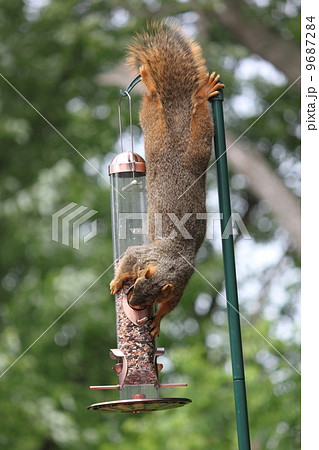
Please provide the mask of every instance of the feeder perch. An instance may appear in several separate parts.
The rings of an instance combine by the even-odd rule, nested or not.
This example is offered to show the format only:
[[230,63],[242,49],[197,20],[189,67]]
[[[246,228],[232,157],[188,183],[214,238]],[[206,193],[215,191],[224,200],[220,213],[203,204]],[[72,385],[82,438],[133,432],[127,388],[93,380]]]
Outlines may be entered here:
[[[110,349],[110,357],[116,362],[113,368],[119,380],[117,385],[108,385],[90,386],[91,389],[119,389],[120,400],[92,404],[88,408],[98,411],[114,413],[134,413],[163,410],[179,407],[191,402],[188,398],[160,398],[159,393],[160,388],[176,386],[188,386],[184,384],[160,384],[158,375],[163,366],[157,362],[157,358],[165,353],[163,348],[156,348],[155,339],[151,333],[151,326],[153,315],[153,306],[148,306],[143,309],[134,309],[129,305],[127,296],[135,280],[128,280],[115,296],[117,339],[117,349]],[[147,227],[146,171],[144,159],[133,151],[132,115],[131,110],[131,98],[127,91],[121,91],[121,97],[127,96],[129,100],[131,133],[131,151],[123,151],[121,126],[120,99],[119,106],[120,138],[122,152],[115,157],[109,167],[111,191],[112,225],[114,266],[115,268],[128,247],[148,244]]]

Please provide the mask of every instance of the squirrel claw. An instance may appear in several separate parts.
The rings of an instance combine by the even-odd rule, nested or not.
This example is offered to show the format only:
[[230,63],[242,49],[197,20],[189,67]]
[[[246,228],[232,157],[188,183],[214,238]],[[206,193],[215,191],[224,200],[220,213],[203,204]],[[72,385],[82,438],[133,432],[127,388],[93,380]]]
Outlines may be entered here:
[[210,92],[208,98],[210,98],[214,96],[219,94],[219,89],[220,89],[224,88],[224,84],[219,82],[220,77],[219,73],[217,76],[215,72],[214,72],[209,76],[208,74],[208,80],[207,82],[209,86],[210,90]]
[[160,333],[160,328],[158,325],[156,326],[155,327],[151,329],[151,333],[154,338],[159,337]]
[[151,325],[151,334],[154,338],[159,337],[160,333],[160,323],[156,320],[156,316],[155,316]]
[[110,284],[110,290],[111,294],[115,294],[120,290],[121,286],[121,285],[114,280],[112,280],[112,282]]
[[110,290],[111,294],[116,294],[123,286],[123,284],[133,279],[132,275],[130,274],[126,274],[122,276],[120,277],[122,278],[116,277],[111,281],[110,286]]
[[[212,92],[210,96],[209,95],[209,99],[213,97],[214,96],[218,95],[220,92],[221,91],[217,90],[213,92]],[[223,88],[225,86],[222,85],[221,87]]]

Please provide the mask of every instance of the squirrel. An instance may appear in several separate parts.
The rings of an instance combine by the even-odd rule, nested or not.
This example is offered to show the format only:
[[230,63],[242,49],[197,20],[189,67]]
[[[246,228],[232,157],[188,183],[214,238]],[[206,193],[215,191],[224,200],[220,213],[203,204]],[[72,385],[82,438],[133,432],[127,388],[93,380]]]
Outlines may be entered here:
[[134,283],[127,292],[128,303],[132,308],[141,309],[157,301],[159,306],[151,325],[151,332],[154,337],[159,336],[161,319],[176,307],[190,278],[194,271],[195,257],[204,239],[206,231],[205,208],[206,197],[205,176],[212,150],[213,123],[207,100],[218,94],[218,90],[224,87],[214,72],[209,76],[200,46],[192,38],[186,37],[178,26],[166,20],[162,22],[152,24],[151,29],[137,36],[134,42],[129,48],[128,63],[138,69],[147,91],[143,98],[140,113],[140,123],[144,134],[146,169],[146,180],[148,207],[148,235],[150,243],[146,245],[129,247],[117,266],[114,278],[110,284],[111,293],[116,294],[128,280]]

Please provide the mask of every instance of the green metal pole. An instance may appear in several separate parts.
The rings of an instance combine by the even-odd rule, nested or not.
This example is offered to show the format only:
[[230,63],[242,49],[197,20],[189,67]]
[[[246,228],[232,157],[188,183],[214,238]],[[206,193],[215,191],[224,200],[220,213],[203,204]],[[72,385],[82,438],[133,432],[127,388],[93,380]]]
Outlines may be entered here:
[[249,424],[248,419],[247,402],[244,369],[242,346],[237,287],[233,237],[232,233],[230,195],[229,190],[227,161],[224,123],[223,112],[223,93],[221,89],[219,94],[211,99],[214,120],[215,132],[214,140],[217,171],[219,205],[221,216],[222,243],[227,306],[232,368],[236,415],[238,443],[239,450],[250,450]]

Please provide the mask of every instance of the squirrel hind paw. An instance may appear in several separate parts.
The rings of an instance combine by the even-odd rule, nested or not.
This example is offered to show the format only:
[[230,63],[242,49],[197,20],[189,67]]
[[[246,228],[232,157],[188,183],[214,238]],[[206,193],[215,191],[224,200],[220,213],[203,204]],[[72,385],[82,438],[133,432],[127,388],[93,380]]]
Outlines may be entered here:
[[202,102],[206,101],[205,102],[214,96],[218,95],[220,89],[224,88],[224,84],[219,82],[220,76],[220,75],[215,76],[215,72],[214,71],[211,75],[207,74],[207,78],[205,83],[199,90],[196,94],[195,101],[195,109],[198,104],[204,103]]
[[207,86],[209,91],[208,94],[208,98],[210,98],[216,95],[218,95],[220,89],[224,88],[224,84],[219,82],[220,78],[220,74],[216,75],[214,71],[210,76],[208,74]]

